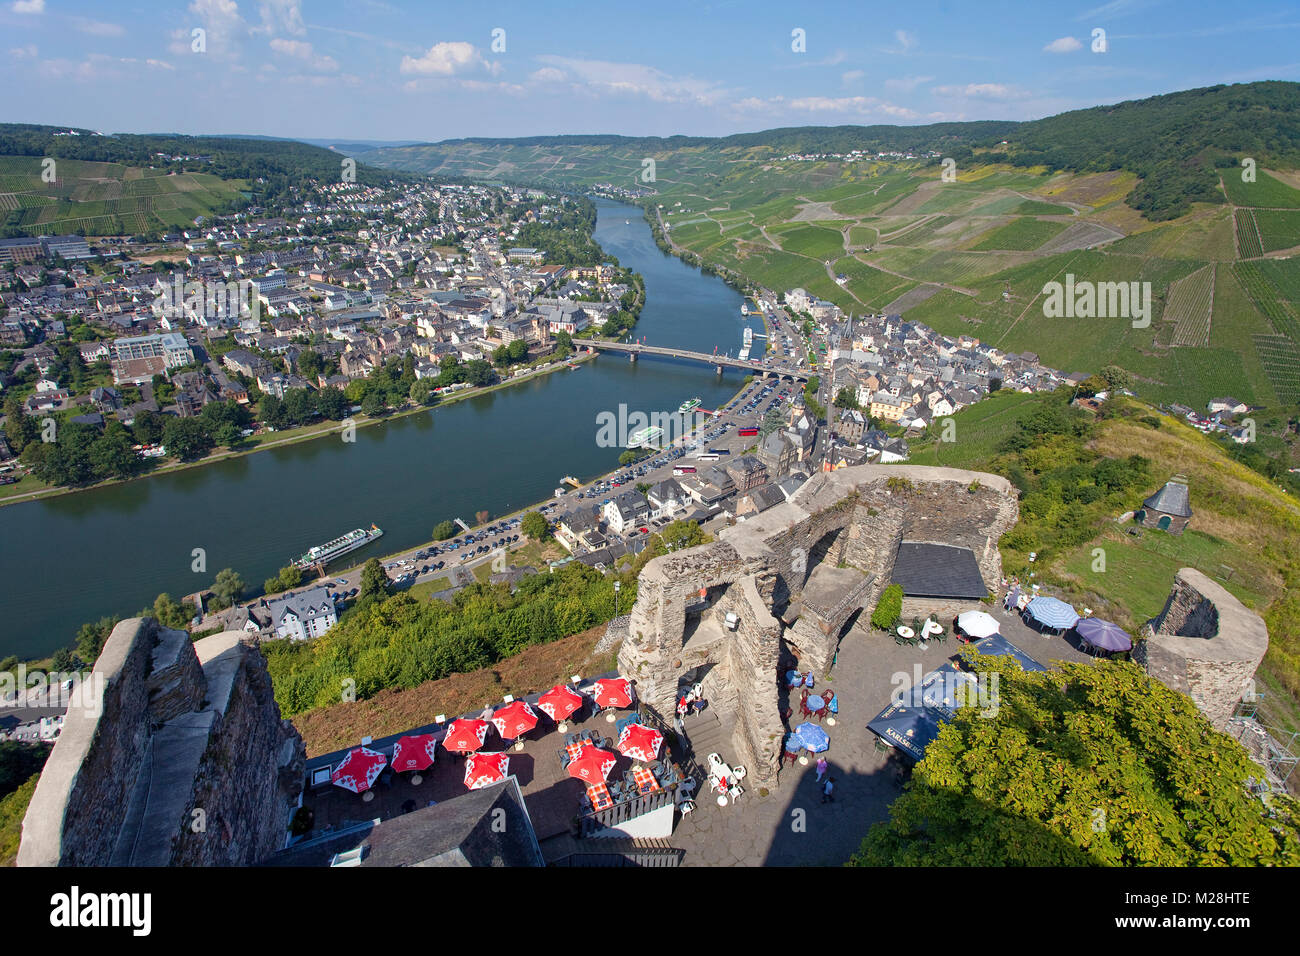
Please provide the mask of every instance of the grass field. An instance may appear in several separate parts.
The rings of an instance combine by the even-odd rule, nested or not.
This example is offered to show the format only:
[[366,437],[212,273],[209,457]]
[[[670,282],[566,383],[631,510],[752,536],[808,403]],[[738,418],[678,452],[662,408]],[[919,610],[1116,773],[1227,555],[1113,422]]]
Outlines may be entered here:
[[1035,250],[1067,229],[1068,223],[1051,220],[1040,220],[1032,218],[1018,218],[1004,226],[999,227],[986,234],[979,243],[971,247],[974,251],[1013,250]]
[[1257,209],[1252,212],[1258,228],[1262,250],[1267,253],[1300,246],[1300,211],[1295,212],[1270,209]]
[[1242,182],[1241,170],[1224,170],[1222,180],[1227,197],[1232,204],[1240,206],[1300,209],[1300,191],[1279,180],[1263,170],[1256,170],[1255,183]]

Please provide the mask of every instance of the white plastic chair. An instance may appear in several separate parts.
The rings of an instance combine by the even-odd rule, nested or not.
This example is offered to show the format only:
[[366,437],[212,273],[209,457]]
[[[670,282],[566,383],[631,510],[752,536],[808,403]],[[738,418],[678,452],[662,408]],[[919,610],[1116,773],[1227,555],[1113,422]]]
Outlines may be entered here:
[[745,766],[737,766],[731,769],[733,770],[732,774],[736,781],[743,780],[747,773]]

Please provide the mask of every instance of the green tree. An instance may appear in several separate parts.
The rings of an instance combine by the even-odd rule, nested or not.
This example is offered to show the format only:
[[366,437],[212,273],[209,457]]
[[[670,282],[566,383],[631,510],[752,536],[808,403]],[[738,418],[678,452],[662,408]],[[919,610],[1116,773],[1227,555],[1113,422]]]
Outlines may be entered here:
[[322,416],[335,421],[341,420],[347,416],[349,409],[349,404],[343,392],[336,387],[330,386],[320,390],[317,396],[317,406]]
[[1238,743],[1212,727],[1189,697],[1166,688],[1132,663],[1062,664],[1057,671],[1027,673],[1011,659],[983,657],[972,645],[961,652],[996,689],[987,695],[996,711],[969,700],[942,729],[914,771],[911,784],[890,808],[890,819],[872,827],[852,863],[867,866],[1038,866],[1089,865],[1170,867],[1300,865],[1300,809],[1292,798],[1274,793],[1266,803],[1251,792],[1247,782],[1261,773]]
[[162,439],[168,454],[182,461],[192,461],[204,457],[214,446],[214,440],[205,428],[203,422],[196,418],[178,418],[169,420],[164,428]]
[[523,516],[520,527],[524,534],[536,541],[543,541],[548,539],[551,535],[549,523],[544,515],[537,511],[530,511]]
[[456,535],[456,526],[451,520],[444,520],[435,526],[432,532],[433,539],[438,540],[446,540]]
[[106,617],[101,617],[98,621],[85,623],[78,630],[75,647],[76,654],[80,659],[88,664],[95,662],[113,629],[121,619],[117,617]]
[[882,593],[875,610],[871,616],[871,623],[876,627],[887,630],[891,628],[898,619],[902,609],[903,591],[901,586],[897,584],[890,584]]
[[214,594],[225,606],[229,606],[238,601],[246,586],[241,576],[231,568],[227,568],[218,572],[211,588]]
[[382,564],[378,558],[370,558],[363,567],[357,599],[358,604],[382,600],[390,595],[392,590],[390,580]]
[[384,400],[377,391],[369,391],[361,401],[361,409],[362,413],[369,417],[377,417],[383,414],[387,410]]
[[835,397],[834,404],[838,407],[852,409],[859,409],[860,405],[857,398],[855,390],[847,386],[841,388]]

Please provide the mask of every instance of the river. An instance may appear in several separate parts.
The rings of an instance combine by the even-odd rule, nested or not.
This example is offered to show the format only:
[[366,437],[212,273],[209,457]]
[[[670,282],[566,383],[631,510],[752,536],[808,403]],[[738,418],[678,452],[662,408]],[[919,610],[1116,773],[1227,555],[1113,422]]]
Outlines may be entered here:
[[[460,517],[472,525],[477,510],[500,516],[549,497],[565,474],[585,480],[615,468],[620,449],[597,447],[597,414],[603,411],[673,412],[684,399],[700,396],[706,409],[725,402],[741,387],[742,373],[729,370],[722,378],[706,365],[646,357],[634,364],[608,353],[571,371],[563,370],[451,405],[358,430],[354,444],[330,436],[169,474],[0,508],[0,656],[39,657],[72,643],[79,625],[109,614],[132,615],[165,590],[177,599],[210,585],[217,570],[233,566],[254,589],[291,558],[352,528],[376,523],[387,532],[381,539],[349,556],[347,565],[426,542],[438,521]],[[645,278],[647,300],[634,334],[648,344],[736,354],[742,338],[741,296],[726,284],[658,250],[640,209],[599,199],[596,242]],[[193,571],[195,549],[202,549],[205,570]],[[748,324],[761,332],[761,320],[751,316]]]

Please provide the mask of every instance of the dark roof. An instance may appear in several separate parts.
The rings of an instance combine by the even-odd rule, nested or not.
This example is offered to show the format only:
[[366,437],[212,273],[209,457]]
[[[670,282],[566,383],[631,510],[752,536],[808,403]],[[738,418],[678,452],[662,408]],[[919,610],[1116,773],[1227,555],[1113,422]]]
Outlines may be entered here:
[[[545,865],[515,777],[511,776],[501,783],[371,825],[361,826],[328,839],[315,840],[280,851],[263,862],[268,866],[329,866],[334,855],[362,848],[361,867],[428,866],[494,866],[525,867]],[[495,811],[504,810],[504,819]]]
[[1187,485],[1179,482],[1169,481],[1161,489],[1144,501],[1144,507],[1166,514],[1183,517],[1192,517],[1189,501],[1189,494]]
[[971,549],[930,543],[903,542],[899,546],[893,572],[893,582],[901,585],[906,596],[981,599],[989,595]]

